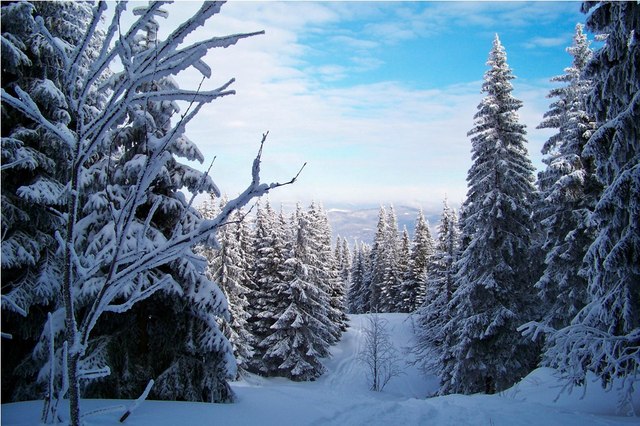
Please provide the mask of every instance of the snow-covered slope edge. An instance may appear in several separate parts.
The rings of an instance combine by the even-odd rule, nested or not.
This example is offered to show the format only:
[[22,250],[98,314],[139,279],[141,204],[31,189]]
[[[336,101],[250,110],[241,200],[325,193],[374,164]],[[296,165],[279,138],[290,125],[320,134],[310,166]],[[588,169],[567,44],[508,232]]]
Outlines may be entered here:
[[[325,361],[328,372],[315,382],[296,383],[280,378],[267,379],[255,376],[251,376],[233,385],[239,399],[235,404],[213,404],[149,401],[144,402],[125,423],[132,426],[148,426],[203,425],[216,424],[231,425],[418,425],[549,425],[568,426],[599,425],[638,425],[640,419],[616,415],[616,394],[603,392],[597,383],[589,383],[583,400],[581,388],[568,395],[564,394],[554,403],[560,389],[551,369],[537,369],[512,388],[498,395],[454,395],[425,399],[425,395],[431,394],[438,387],[435,377],[423,377],[413,366],[405,366],[405,374],[391,380],[382,393],[369,392],[363,366],[357,362],[357,353],[363,342],[364,316],[351,316],[351,326],[340,343],[332,349],[332,358]],[[42,404],[39,400],[25,403],[2,404],[1,424],[16,426],[38,425]],[[412,333],[412,319],[405,314],[382,314],[389,322],[389,330],[393,340],[401,353],[409,344]],[[90,425],[116,425],[122,410],[89,417],[86,423]],[[116,404],[128,405],[128,401],[87,400],[82,402],[84,412]],[[640,391],[634,403],[640,412]]]

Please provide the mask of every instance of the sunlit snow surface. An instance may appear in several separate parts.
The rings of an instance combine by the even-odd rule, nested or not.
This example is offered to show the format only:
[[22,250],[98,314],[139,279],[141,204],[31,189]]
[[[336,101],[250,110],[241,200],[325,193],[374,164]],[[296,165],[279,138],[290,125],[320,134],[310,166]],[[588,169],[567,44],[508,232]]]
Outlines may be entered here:
[[[253,376],[232,385],[239,399],[236,404],[216,404],[146,401],[123,423],[130,426],[229,425],[403,425],[457,425],[493,425],[516,426],[520,425],[569,426],[600,425],[639,425],[640,418],[616,416],[616,394],[603,392],[597,383],[589,383],[586,395],[582,400],[582,389],[554,400],[560,391],[551,369],[538,369],[512,388],[498,395],[451,395],[444,397],[424,398],[437,389],[437,380],[433,377],[423,377],[414,367],[405,366],[405,375],[392,379],[382,393],[369,391],[363,368],[357,361],[358,350],[363,341],[362,327],[366,322],[364,316],[351,316],[351,325],[341,341],[332,351],[333,357],[325,362],[328,372],[315,382],[296,383],[280,378],[267,379]],[[43,402],[33,402],[2,405],[2,425],[38,425]],[[389,322],[389,330],[401,354],[408,345],[412,334],[412,320],[405,314],[383,314]],[[115,425],[124,409],[113,412],[91,416],[85,420],[87,425]],[[129,405],[130,401],[85,400],[82,405],[83,412],[114,405]],[[640,391],[635,398],[636,411],[640,413]]]

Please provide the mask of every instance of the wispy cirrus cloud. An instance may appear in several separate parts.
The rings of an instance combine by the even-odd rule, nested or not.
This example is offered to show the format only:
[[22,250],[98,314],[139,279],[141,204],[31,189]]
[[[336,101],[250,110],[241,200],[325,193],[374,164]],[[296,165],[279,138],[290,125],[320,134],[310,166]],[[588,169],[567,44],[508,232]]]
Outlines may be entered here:
[[571,34],[555,37],[534,37],[521,45],[527,49],[531,49],[551,47],[562,46],[568,46],[571,42]]

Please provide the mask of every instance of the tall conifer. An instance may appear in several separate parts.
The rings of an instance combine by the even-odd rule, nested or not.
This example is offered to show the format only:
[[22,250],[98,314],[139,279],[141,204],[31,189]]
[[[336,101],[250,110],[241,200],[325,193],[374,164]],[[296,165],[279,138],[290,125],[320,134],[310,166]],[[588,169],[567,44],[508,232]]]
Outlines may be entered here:
[[507,63],[505,50],[496,34],[490,53],[482,89],[485,95],[475,116],[475,125],[469,133],[471,137],[473,163],[468,174],[468,194],[465,204],[463,232],[470,241],[457,263],[456,290],[452,299],[451,319],[445,328],[445,333],[452,335],[452,342],[445,344],[445,360],[442,373],[442,393],[460,392],[465,393],[485,392],[492,393],[506,388],[528,373],[537,360],[534,348],[515,330],[528,316],[535,301],[532,290],[533,278],[530,272],[529,260],[532,202],[535,193],[533,167],[527,155],[524,125],[519,123],[517,111],[523,104],[511,95],[513,74]]
[[586,27],[598,37],[606,36],[604,45],[596,51],[586,68],[586,77],[592,80],[592,87],[587,97],[587,112],[595,118],[597,129],[585,145],[585,155],[593,160],[598,181],[603,185],[603,191],[597,202],[591,219],[597,228],[594,241],[586,252],[584,275],[587,280],[587,292],[588,302],[568,326],[552,334],[546,354],[547,362],[557,367],[574,383],[583,383],[588,371],[596,373],[604,387],[611,387],[616,377],[624,378],[622,384],[627,394],[627,410],[632,411],[631,398],[640,374],[640,208],[640,35],[640,6],[635,2],[585,2],[582,10],[589,14]]
[[543,322],[557,328],[567,326],[586,302],[586,279],[578,273],[587,249],[593,240],[593,228],[588,221],[600,190],[595,178],[592,161],[583,154],[584,146],[594,130],[594,122],[586,111],[586,94],[590,89],[591,83],[583,74],[592,53],[582,25],[577,24],[573,45],[566,50],[573,56],[572,65],[565,69],[565,74],[551,79],[564,84],[560,87],[552,89],[548,96],[555,99],[539,128],[553,128],[559,130],[544,145],[542,152],[545,156],[543,160],[547,167],[539,176],[539,184],[542,195],[540,216],[544,238],[542,249],[546,256],[544,273],[536,284],[544,309],[541,313]]

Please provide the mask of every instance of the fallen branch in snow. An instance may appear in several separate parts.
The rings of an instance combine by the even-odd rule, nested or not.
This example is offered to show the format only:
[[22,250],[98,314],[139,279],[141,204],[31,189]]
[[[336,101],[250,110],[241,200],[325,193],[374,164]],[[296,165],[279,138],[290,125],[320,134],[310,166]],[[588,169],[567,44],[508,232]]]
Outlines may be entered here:
[[120,417],[119,422],[123,423],[133,412],[147,397],[154,383],[154,380],[150,380],[147,385],[145,389],[139,398],[134,401],[127,409],[125,413]]

